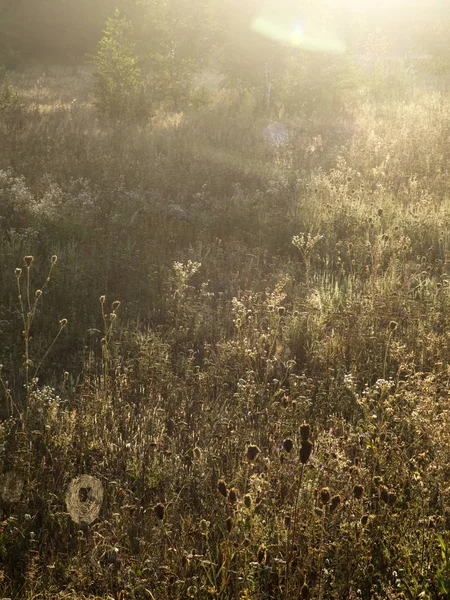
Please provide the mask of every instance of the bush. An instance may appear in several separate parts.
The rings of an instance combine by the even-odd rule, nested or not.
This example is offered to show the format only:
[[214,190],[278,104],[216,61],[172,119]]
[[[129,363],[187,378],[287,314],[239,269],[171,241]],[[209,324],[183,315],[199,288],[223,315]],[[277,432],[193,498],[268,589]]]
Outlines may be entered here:
[[94,74],[95,80],[94,92],[98,109],[111,117],[119,118],[132,113],[139,90],[143,82],[140,69],[138,65],[138,58],[134,52],[134,44],[131,40],[131,23],[121,16],[120,11],[116,10],[113,16],[108,19],[103,37],[99,43],[99,49],[93,61],[98,69]]

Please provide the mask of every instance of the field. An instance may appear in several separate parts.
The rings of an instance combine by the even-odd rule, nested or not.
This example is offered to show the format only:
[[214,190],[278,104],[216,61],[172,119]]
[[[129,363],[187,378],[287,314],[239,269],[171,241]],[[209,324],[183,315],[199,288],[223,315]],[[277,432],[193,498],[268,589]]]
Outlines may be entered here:
[[9,98],[0,112],[0,474],[0,597],[22,599],[199,599],[444,600],[450,598],[450,170],[450,93],[410,72],[393,86],[386,71],[336,100],[325,85],[319,110],[313,110],[318,90],[303,98],[302,109],[264,111],[249,90],[211,86],[207,100],[174,111],[161,107],[148,119],[106,119],[93,105],[91,72],[88,68],[35,65],[10,73],[18,101]]

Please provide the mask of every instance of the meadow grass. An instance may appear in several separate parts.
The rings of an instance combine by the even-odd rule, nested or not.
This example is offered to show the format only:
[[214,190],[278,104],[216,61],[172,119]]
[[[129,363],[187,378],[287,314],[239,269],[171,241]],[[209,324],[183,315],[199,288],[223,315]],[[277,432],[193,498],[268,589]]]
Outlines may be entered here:
[[[450,592],[450,416],[449,412],[450,306],[448,169],[450,101],[448,93],[412,88],[383,100],[364,91],[350,106],[304,114],[262,114],[250,93],[215,90],[206,106],[175,113],[157,111],[147,120],[105,122],[94,110],[85,68],[36,67],[11,77],[23,101],[0,115],[0,315],[2,419],[0,423],[0,596],[13,598],[288,599],[448,599]],[[81,503],[93,502],[73,520],[75,486]]]

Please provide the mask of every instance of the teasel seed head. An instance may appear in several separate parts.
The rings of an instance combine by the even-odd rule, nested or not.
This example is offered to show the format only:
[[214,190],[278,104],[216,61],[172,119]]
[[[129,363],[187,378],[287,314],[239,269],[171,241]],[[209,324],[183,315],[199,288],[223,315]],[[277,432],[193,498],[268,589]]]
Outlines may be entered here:
[[255,460],[260,451],[260,449],[255,445],[249,445],[247,449],[246,455],[248,460],[251,462]]
[[395,492],[389,492],[388,497],[388,504],[392,506],[393,505],[395,504],[397,500],[397,496]]
[[62,329],[63,328],[68,324],[68,320],[65,318],[64,318],[59,321],[59,324]]
[[193,450],[193,454],[196,460],[200,460],[203,458],[203,454],[201,449],[199,447],[195,447]]
[[327,487],[320,489],[320,499],[323,505],[329,504],[331,495],[330,494],[330,489]]
[[362,485],[358,484],[356,484],[353,489],[353,495],[355,499],[360,499],[362,498],[364,493],[364,489]]
[[230,517],[229,516],[226,520],[226,528],[228,533],[231,533],[233,526],[233,519]]
[[283,448],[286,452],[290,453],[293,447],[293,443],[292,439],[288,438],[286,438],[283,442]]
[[40,298],[41,294],[42,296],[42,291],[41,289],[37,289],[35,292],[35,297],[36,299]]
[[226,498],[227,496],[227,488],[226,484],[224,480],[220,479],[217,484],[217,488],[220,494]]
[[231,504],[236,504],[238,497],[237,489],[236,488],[232,488],[228,490],[228,500],[230,503]]
[[163,520],[164,518],[165,512],[165,508],[163,504],[161,503],[159,503],[153,507],[153,510],[155,514],[159,520]]
[[331,499],[331,503],[330,508],[332,513],[333,512],[337,509],[341,502],[341,497],[338,495],[336,495]]
[[369,518],[369,515],[365,514],[361,516],[361,524],[364,526],[366,526],[368,522]]
[[398,326],[398,323],[392,320],[389,324],[389,330],[392,332],[396,330]]
[[264,547],[262,546],[260,547],[259,548],[257,554],[257,561],[260,565],[261,564],[264,562],[266,554],[266,551]]
[[246,494],[244,497],[244,504],[247,509],[250,509],[252,504],[252,499],[250,494]]
[[301,440],[304,441],[304,442],[309,440],[310,434],[310,425],[307,423],[303,423],[300,427],[300,432]]
[[24,263],[27,268],[30,268],[32,264],[34,261],[34,256],[30,255],[28,255],[24,257]]
[[306,440],[302,441],[300,451],[300,460],[302,464],[307,464],[305,463],[309,460],[312,450],[312,444],[310,441]]
[[106,300],[106,296],[105,295],[102,295],[99,297],[99,301],[102,306],[104,304]]
[[385,501],[386,505],[389,501],[389,494],[388,489],[384,486],[383,485],[380,489],[380,497],[384,503]]
[[121,303],[119,300],[117,300],[112,303],[112,308],[113,312],[118,311],[116,310],[120,307]]
[[22,269],[20,268],[16,268],[15,271],[16,278],[19,279],[21,277],[22,273]]
[[285,315],[286,310],[284,306],[279,306],[278,309],[278,314],[281,318],[282,317]]
[[309,597],[310,589],[309,591],[309,586],[305,583],[304,583],[301,589],[300,596],[302,600],[307,600]]
[[51,258],[51,263],[52,265],[56,264],[56,263],[58,259],[57,255],[53,255]]

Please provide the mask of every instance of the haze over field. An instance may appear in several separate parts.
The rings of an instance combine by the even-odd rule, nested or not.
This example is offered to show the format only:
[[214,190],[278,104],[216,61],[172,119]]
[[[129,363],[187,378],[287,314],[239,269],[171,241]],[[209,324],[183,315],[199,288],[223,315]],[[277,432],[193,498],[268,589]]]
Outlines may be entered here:
[[450,200],[450,49],[449,42],[450,8],[445,1],[262,0],[0,0],[0,599],[209,600],[447,600],[450,596]]

